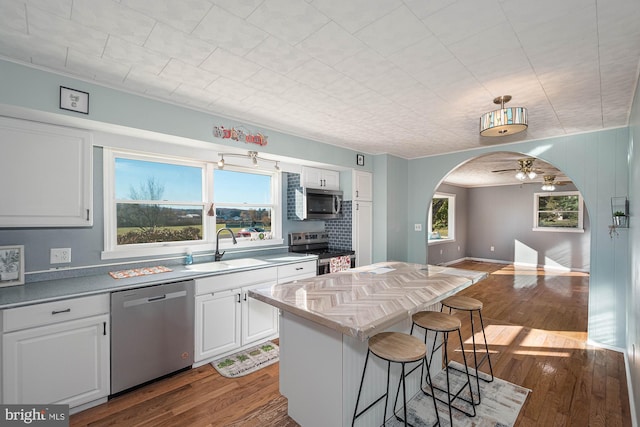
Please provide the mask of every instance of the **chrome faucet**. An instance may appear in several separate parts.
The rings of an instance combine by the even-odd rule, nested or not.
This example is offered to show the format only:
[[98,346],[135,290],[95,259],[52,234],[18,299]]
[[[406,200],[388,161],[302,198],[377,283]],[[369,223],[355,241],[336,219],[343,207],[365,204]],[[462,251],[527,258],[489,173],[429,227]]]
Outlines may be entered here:
[[218,247],[219,249],[219,236],[222,231],[227,230],[231,235],[233,242],[234,245],[238,243],[235,236],[233,232],[230,228],[225,227],[218,230],[216,236],[216,242],[215,257],[215,261],[220,261],[222,258],[225,252],[220,253]]

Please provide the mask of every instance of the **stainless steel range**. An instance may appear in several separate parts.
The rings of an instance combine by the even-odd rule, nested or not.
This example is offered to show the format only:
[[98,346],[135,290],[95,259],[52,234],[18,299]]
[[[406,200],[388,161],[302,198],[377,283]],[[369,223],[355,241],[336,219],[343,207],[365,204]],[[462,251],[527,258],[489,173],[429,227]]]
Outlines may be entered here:
[[351,250],[339,249],[329,247],[329,233],[325,232],[304,232],[300,233],[289,233],[289,251],[297,253],[312,254],[318,256],[318,261],[317,274],[320,275],[330,273],[331,259],[346,256],[350,257],[350,266],[354,269],[356,259],[355,252]]

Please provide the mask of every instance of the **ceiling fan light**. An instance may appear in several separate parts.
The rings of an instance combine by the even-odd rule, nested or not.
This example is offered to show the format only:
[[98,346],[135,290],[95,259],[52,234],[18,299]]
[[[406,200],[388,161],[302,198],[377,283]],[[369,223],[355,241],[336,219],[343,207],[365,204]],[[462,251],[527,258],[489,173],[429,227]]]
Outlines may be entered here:
[[532,180],[536,178],[537,176],[537,175],[534,171],[530,171],[529,173],[528,171],[527,177],[528,175],[529,179],[533,179]]
[[524,172],[522,171],[518,171],[515,176],[516,178],[520,180],[524,180],[526,176]]
[[553,191],[555,190],[555,186],[552,184],[545,184],[540,188],[544,191]]
[[496,104],[502,105],[500,109],[483,114],[480,119],[480,136],[492,137],[505,136],[518,133],[526,130],[528,126],[527,111],[525,107],[513,107],[505,108],[503,104],[511,100],[511,95],[505,95],[496,98],[492,101]]

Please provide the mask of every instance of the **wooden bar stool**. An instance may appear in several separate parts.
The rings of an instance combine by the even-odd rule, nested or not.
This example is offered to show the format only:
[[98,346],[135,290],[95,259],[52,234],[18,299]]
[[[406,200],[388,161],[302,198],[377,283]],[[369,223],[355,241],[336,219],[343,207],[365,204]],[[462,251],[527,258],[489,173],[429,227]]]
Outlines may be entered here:
[[[463,352],[464,365],[467,379],[465,383],[457,391],[453,392],[451,390],[449,370],[449,362],[447,346],[449,333],[457,331],[461,345],[462,347],[461,324],[459,319],[453,316],[441,312],[427,311],[423,311],[415,314],[411,317],[413,322],[411,332],[412,334],[415,325],[425,330],[424,341],[426,346],[428,332],[433,331],[435,335],[431,353],[428,359],[424,358],[428,373],[432,363],[435,351],[442,347],[444,359],[443,359],[447,385],[446,390],[431,384],[431,394],[438,400],[448,406],[450,423],[453,424],[452,413],[453,408],[473,418],[476,414],[475,405],[471,385],[471,381],[467,366],[466,359]],[[472,412],[469,412],[453,404],[457,398],[471,404]],[[433,388],[447,394],[447,398],[444,400],[434,395]],[[467,400],[461,394],[467,386],[472,400]],[[439,332],[442,336],[442,342],[436,346],[438,336]],[[428,376],[426,381],[430,382],[430,376]],[[422,390],[427,395],[429,395],[428,391]]]
[[[382,332],[371,337],[368,342],[368,348],[359,389],[352,422],[353,427],[356,419],[385,397],[385,406],[382,425],[384,426],[386,419],[389,389],[390,369],[391,362],[400,363],[402,368],[398,386],[398,391],[394,405],[394,414],[399,421],[404,421],[404,425],[407,426],[407,406],[405,376],[405,364],[421,361],[421,365],[426,362],[426,346],[417,338],[407,334],[398,332]],[[358,413],[359,400],[361,395],[370,352],[371,353],[383,360],[387,361],[387,375],[386,392],[364,409]],[[396,408],[397,400],[401,383],[403,388],[404,419],[400,418],[396,413]],[[440,425],[437,413],[435,398],[433,401],[437,419],[437,422],[433,425]]]
[[[483,303],[476,299],[464,296],[452,296],[442,301],[441,311],[445,307],[449,308],[450,315],[453,309],[463,311],[468,311],[470,316],[471,332],[473,350],[474,366],[476,371],[475,375],[478,392],[478,405],[481,400],[479,379],[481,379],[485,382],[492,382],[494,378],[484,326],[482,314]],[[478,357],[475,336],[474,312],[477,312],[480,320],[482,333],[484,341],[484,353],[478,362]],[[486,361],[488,361],[490,373],[490,379],[488,380],[480,377],[478,369]],[[464,346],[462,349],[464,355]]]

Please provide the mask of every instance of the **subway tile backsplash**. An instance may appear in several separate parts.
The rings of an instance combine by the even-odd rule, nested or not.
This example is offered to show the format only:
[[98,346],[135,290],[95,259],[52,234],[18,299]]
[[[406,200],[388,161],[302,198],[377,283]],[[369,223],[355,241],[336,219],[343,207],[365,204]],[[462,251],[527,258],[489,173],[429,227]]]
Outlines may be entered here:
[[346,250],[352,250],[352,201],[346,201],[342,200],[342,218],[331,220],[325,220],[325,230],[329,233],[330,245],[331,248]]
[[[335,249],[346,250],[352,250],[352,201],[346,201],[342,200],[342,218],[332,220],[316,221],[320,223],[324,222],[325,230],[329,233],[330,241],[330,247]],[[292,220],[297,219],[295,211],[296,193],[296,189],[300,189],[300,175],[295,173],[286,173],[287,185],[287,206],[286,210],[287,214],[287,218]]]

